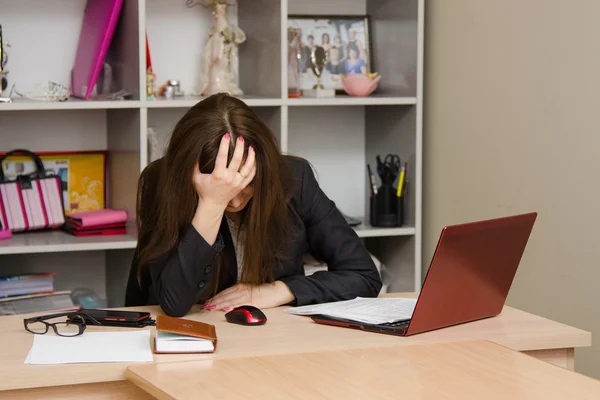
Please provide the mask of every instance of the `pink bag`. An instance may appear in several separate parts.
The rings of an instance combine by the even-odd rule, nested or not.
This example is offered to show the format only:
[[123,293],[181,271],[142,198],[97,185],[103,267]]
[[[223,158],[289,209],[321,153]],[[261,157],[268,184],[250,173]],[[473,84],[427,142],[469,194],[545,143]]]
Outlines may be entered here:
[[[42,160],[36,154],[26,150],[12,150],[0,158],[0,224],[14,232],[37,230],[51,228],[57,228],[63,225],[65,221],[65,214],[61,191],[61,182],[59,177],[50,172],[45,171]],[[7,179],[4,174],[3,163],[9,155],[22,154],[32,157],[37,170],[30,174],[22,174],[11,180]]]

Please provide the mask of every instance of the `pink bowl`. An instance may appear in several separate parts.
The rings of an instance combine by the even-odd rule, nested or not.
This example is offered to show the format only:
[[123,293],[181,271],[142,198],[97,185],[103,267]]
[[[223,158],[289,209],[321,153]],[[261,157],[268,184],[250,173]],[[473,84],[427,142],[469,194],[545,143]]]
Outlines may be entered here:
[[379,75],[374,78],[370,78],[363,74],[350,73],[343,76],[343,83],[344,91],[351,96],[362,97],[369,96],[377,87],[379,83],[381,76]]

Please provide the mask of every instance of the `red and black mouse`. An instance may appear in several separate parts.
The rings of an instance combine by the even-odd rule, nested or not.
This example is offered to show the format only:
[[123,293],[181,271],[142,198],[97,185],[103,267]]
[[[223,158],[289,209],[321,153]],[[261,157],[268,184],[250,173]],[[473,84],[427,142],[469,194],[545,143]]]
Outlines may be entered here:
[[267,319],[261,310],[253,306],[248,305],[244,305],[233,309],[233,310],[226,313],[225,317],[228,322],[247,326],[262,325],[266,323]]

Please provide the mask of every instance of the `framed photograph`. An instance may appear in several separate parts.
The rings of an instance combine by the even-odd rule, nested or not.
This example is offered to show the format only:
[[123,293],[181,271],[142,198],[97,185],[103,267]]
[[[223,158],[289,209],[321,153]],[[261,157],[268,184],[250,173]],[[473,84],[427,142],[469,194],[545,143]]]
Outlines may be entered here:
[[[106,151],[82,151],[80,152],[35,152],[41,159],[46,170],[51,171],[60,177],[65,213],[70,214],[77,212],[99,210],[106,207],[106,156]],[[35,165],[28,156],[12,155],[6,159],[2,166],[6,178],[10,180],[14,179],[19,175],[28,175],[35,171]]]
[[325,88],[333,88],[339,91],[343,89],[341,75],[351,73],[370,73],[373,69],[370,39],[369,16],[321,16],[289,15],[288,20],[288,49],[292,53],[288,60],[297,60],[297,62],[288,62],[288,67],[298,71],[288,71],[288,76],[293,76],[297,78],[287,86],[295,88],[310,89],[318,82],[311,68],[311,54],[316,45],[324,48],[327,58],[326,65],[322,75],[321,82]]

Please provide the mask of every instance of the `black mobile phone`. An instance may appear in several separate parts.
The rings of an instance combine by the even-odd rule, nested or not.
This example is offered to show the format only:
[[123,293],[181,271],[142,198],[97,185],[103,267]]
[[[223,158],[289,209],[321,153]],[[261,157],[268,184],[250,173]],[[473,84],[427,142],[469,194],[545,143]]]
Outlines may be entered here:
[[87,325],[113,326],[128,327],[142,327],[152,325],[153,321],[149,312],[129,311],[113,310],[91,309],[83,309],[73,314],[73,316],[77,314],[83,316]]

